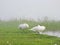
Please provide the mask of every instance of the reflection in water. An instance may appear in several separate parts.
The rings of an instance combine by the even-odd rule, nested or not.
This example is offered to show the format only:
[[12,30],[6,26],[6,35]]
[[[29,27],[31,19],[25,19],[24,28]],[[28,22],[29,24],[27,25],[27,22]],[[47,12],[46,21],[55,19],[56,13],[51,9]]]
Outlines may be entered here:
[[47,34],[48,35],[60,37],[60,31],[45,31],[47,32],[43,32],[43,34]]

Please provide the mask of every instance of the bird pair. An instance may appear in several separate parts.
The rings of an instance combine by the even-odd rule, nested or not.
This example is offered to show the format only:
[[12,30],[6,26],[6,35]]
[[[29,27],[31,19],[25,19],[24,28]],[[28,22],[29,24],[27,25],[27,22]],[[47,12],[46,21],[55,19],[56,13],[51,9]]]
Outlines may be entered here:
[[[38,25],[28,30],[31,30],[41,34],[46,28],[47,27],[43,26]],[[26,29],[29,28],[29,25],[26,23],[22,24],[20,24],[18,28],[22,29]]]

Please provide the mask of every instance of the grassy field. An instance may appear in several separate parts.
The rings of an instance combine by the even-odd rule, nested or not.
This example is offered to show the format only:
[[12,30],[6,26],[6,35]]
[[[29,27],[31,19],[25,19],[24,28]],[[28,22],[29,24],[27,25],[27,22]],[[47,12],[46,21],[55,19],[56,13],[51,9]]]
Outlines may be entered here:
[[46,30],[60,30],[60,22],[42,22],[28,21],[24,20],[22,21],[18,21],[14,20],[16,21],[10,21],[6,22],[4,21],[0,21],[0,45],[54,45],[55,44],[60,45],[60,38],[52,36],[45,35],[39,34],[34,34],[36,33],[29,30],[30,29],[22,30],[17,28],[20,23],[24,23],[24,22],[29,24],[30,26],[30,28],[38,24],[43,25],[45,25],[47,27]]

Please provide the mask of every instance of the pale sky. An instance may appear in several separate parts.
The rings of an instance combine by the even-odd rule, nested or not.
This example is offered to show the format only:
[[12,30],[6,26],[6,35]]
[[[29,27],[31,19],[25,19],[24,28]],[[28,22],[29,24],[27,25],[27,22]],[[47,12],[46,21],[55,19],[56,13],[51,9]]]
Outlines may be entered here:
[[48,19],[60,20],[60,0],[0,0],[0,18],[8,20],[7,19],[18,17],[19,19],[19,17],[24,18],[24,17],[26,18],[29,17],[27,18],[32,18],[36,19],[39,18],[43,19],[43,17],[48,16],[50,18]]

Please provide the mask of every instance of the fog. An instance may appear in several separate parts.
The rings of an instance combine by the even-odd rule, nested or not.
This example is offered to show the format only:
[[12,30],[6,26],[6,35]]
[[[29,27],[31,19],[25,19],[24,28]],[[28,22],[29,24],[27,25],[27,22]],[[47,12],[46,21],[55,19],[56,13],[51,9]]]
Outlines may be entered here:
[[16,18],[17,16],[18,20],[20,18],[30,18],[39,19],[37,18],[43,19],[46,15],[49,19],[60,20],[60,0],[0,0],[0,19],[6,20]]

